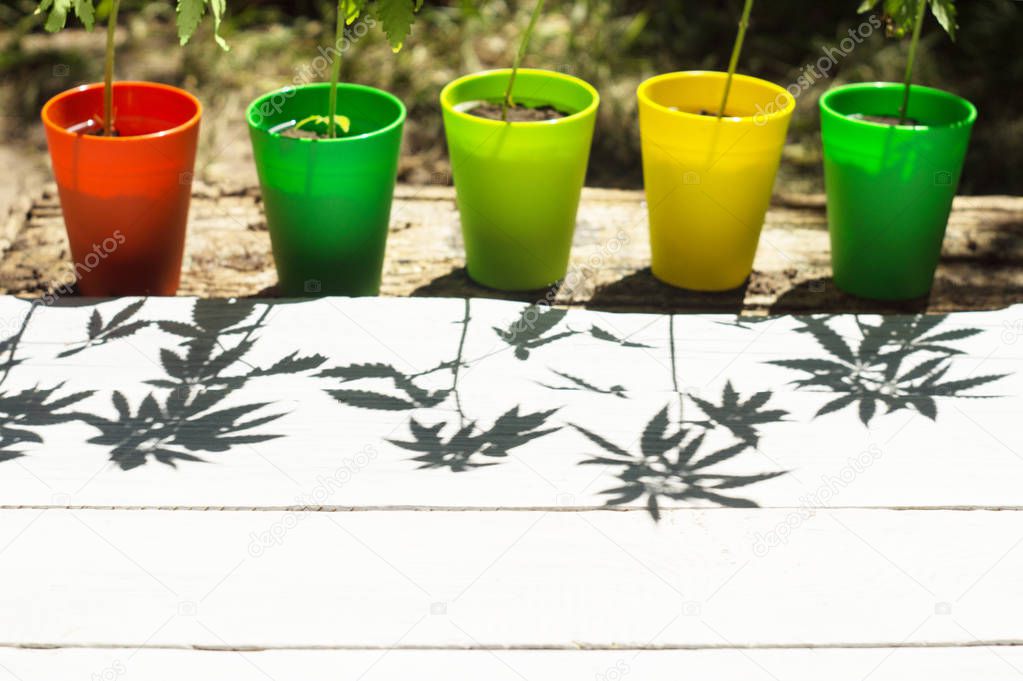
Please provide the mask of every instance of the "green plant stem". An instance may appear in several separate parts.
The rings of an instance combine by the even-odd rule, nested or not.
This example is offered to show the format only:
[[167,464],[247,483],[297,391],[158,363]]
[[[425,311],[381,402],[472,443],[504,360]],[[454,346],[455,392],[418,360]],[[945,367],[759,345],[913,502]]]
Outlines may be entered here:
[[914,27],[910,45],[904,81],[904,89],[902,105],[899,110],[899,124],[903,125],[907,117],[911,86],[912,72],[913,70],[925,12],[927,5],[927,0],[917,0],[918,4]]
[[342,56],[341,48],[348,9],[348,0],[339,0],[337,12],[337,21],[334,46],[337,51],[332,70],[332,77],[329,99],[328,134],[331,139],[336,138],[337,92],[341,72]]
[[120,0],[112,0],[110,12],[108,19],[104,76],[104,97],[103,128],[105,136],[113,136],[113,80],[116,26]]
[[502,103],[502,110],[501,121],[507,121],[507,117],[508,109],[513,106],[512,93],[517,74],[527,49],[533,32],[544,7],[545,0],[537,0],[528,25],[520,43],[513,65],[512,71]]
[[718,110],[717,117],[720,118],[724,116],[727,103],[729,96],[732,83],[743,44],[753,4],[753,0],[745,0],[744,9],[739,24],[738,32],[735,41],[729,63],[728,73],[722,99]]

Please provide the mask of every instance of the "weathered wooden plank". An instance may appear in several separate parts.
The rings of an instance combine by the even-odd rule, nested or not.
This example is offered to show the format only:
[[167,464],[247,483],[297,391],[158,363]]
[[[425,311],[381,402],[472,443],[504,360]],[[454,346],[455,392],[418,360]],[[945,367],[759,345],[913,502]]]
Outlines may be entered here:
[[188,650],[118,649],[0,650],[0,678],[4,681],[70,681],[125,678],[170,681],[185,678],[195,681],[267,681],[375,681],[416,678],[474,681],[483,678],[499,681],[560,681],[572,679],[671,681],[692,676],[734,681],[817,681],[823,677],[835,681],[901,681],[918,678],[945,681],[980,678],[990,681],[1015,681],[1023,668],[1023,651],[1015,647],[959,647],[951,648],[850,649],[633,651],[410,651],[406,650],[236,651],[227,652]]
[[828,511],[819,513],[789,542],[758,552],[755,538],[786,521],[781,510],[669,510],[659,525],[631,513],[454,512],[318,513],[295,519],[279,543],[253,548],[254,540],[283,517],[275,513],[240,512],[0,511],[0,573],[6,611],[18,615],[0,619],[2,645],[194,646],[203,648],[344,647],[646,648],[764,646],[1023,645],[1016,604],[1023,596],[1019,512]]
[[[0,408],[10,428],[0,448],[0,506],[202,508],[473,508],[594,509],[606,504],[647,513],[653,498],[659,507],[752,504],[789,510],[797,527],[815,507],[1022,507],[1023,438],[1017,424],[1023,388],[1023,308],[952,315],[946,318],[774,318],[754,323],[727,316],[684,316],[538,311],[515,303],[482,300],[330,299],[297,303],[205,302],[183,299],[125,300],[47,308],[4,297],[0,309],[13,366],[0,379]],[[806,361],[838,366],[837,378],[804,386]],[[190,332],[212,340],[189,356]],[[49,405],[81,391],[93,391],[55,411]],[[215,399],[205,409],[187,408],[200,393]],[[899,358],[895,380],[880,381],[892,358]],[[678,444],[693,455],[691,468],[679,463]],[[885,399],[907,399],[886,414]],[[39,392],[61,385],[46,401]],[[708,454],[720,461],[698,467]],[[246,429],[246,420],[270,419]]]
[[[935,287],[929,300],[903,304],[882,304],[856,300],[837,291],[830,280],[829,251],[823,197],[779,197],[769,213],[752,277],[744,289],[720,294],[688,293],[659,284],[650,274],[645,205],[642,192],[586,189],[583,196],[569,278],[550,298],[559,304],[609,310],[662,311],[786,312],[859,310],[940,312],[970,309],[992,309],[1023,301],[1023,197],[962,197],[956,200]],[[276,279],[257,188],[198,185],[194,199],[181,294],[208,297],[272,295]],[[528,301],[547,298],[548,292],[506,295],[476,286],[466,277],[453,189],[405,186],[397,189],[383,287],[383,295],[502,297]],[[69,257],[58,200],[52,187],[36,203],[0,266],[0,292],[37,295],[67,279]]]

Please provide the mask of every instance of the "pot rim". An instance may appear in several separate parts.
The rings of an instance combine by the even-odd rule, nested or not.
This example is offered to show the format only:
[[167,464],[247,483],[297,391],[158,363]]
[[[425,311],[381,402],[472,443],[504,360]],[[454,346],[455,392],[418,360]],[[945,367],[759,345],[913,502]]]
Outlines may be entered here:
[[[690,70],[666,73],[654,76],[643,81],[637,89],[637,95],[640,101],[656,110],[682,119],[707,121],[708,116],[674,110],[657,102],[647,92],[654,85],[663,81],[691,78],[712,77],[717,80],[722,77],[727,78],[727,72],[707,70]],[[726,116],[719,119],[729,124],[744,124],[750,122],[761,125],[771,121],[791,116],[796,106],[796,100],[786,89],[770,81],[758,77],[735,73],[733,79],[762,86],[785,97],[786,103],[784,107],[769,113],[759,113],[749,116]]]
[[975,122],[978,114],[976,107],[968,99],[947,91],[922,85],[911,84],[911,91],[923,92],[945,100],[958,102],[967,108],[967,116],[957,121],[944,125],[913,125],[885,124],[872,121],[852,118],[831,106],[830,98],[844,92],[855,91],[878,91],[904,88],[904,83],[875,81],[871,82],[850,83],[834,87],[822,94],[819,101],[822,111],[841,119],[853,125],[864,126],[880,129],[896,129],[906,131],[923,131],[942,129],[953,129],[972,126]]
[[258,105],[272,97],[291,90],[329,89],[332,83],[319,82],[315,83],[306,83],[295,86],[285,86],[279,89],[264,93],[251,102],[246,109],[246,121],[251,129],[277,139],[286,139],[290,142],[313,144],[337,144],[364,140],[386,134],[403,125],[407,117],[407,109],[404,103],[398,97],[391,93],[381,89],[361,84],[342,82],[338,83],[338,89],[359,90],[371,93],[382,97],[396,104],[399,110],[398,116],[386,126],[358,135],[334,138],[319,138],[315,139],[307,138],[286,138],[280,133],[272,132],[252,120],[252,115]]
[[501,68],[487,70],[464,75],[448,83],[441,91],[440,102],[443,110],[461,119],[492,127],[539,128],[565,124],[586,118],[594,114],[599,107],[600,99],[599,92],[590,84],[584,80],[575,76],[545,69],[527,68],[519,68],[519,73],[546,77],[555,80],[565,81],[581,87],[591,96],[592,100],[585,108],[568,116],[544,121],[499,121],[475,116],[455,108],[459,102],[453,101],[452,94],[456,86],[469,81],[499,75],[511,74],[512,68]]
[[74,97],[86,92],[105,88],[105,83],[94,83],[84,84],[64,91],[50,98],[44,105],[41,111],[41,116],[45,127],[54,132],[72,138],[88,137],[90,142],[101,144],[116,144],[159,139],[180,133],[198,125],[203,113],[202,104],[193,94],[181,88],[161,83],[146,81],[116,81],[112,84],[114,89],[132,88],[162,90],[182,97],[190,101],[196,108],[195,114],[188,120],[180,125],[153,133],[143,135],[111,137],[91,135],[87,136],[82,133],[74,133],[53,121],[49,115],[52,108],[60,101]]

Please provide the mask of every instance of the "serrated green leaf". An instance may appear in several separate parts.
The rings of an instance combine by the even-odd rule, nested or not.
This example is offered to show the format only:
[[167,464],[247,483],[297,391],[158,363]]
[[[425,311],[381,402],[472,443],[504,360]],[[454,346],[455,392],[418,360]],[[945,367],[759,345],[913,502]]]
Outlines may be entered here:
[[93,0],[74,0],[74,7],[75,13],[86,29],[91,31],[94,27],[95,11],[93,4]]
[[177,9],[177,23],[179,40],[181,45],[185,45],[190,39],[198,27],[206,11],[206,0],[178,0]]
[[44,12],[49,11],[45,24],[45,29],[50,32],[57,32],[64,28],[66,24],[67,14],[71,8],[72,0],[48,0],[41,5],[39,11]]
[[376,0],[376,13],[380,18],[383,29],[394,52],[399,52],[411,30],[412,25],[415,19],[415,13],[421,3],[411,0]]

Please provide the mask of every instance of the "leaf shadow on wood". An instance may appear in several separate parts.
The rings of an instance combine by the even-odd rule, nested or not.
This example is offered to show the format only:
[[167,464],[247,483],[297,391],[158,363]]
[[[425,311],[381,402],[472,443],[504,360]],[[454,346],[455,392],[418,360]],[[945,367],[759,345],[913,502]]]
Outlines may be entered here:
[[[364,363],[324,369],[318,373],[319,377],[340,380],[340,386],[326,390],[341,405],[368,410],[413,412],[409,419],[410,439],[387,439],[394,446],[416,453],[412,460],[420,464],[419,469],[445,468],[455,473],[492,465],[498,462],[482,460],[508,457],[510,451],[561,428],[547,426],[557,409],[522,414],[522,405],[515,405],[500,416],[488,427],[481,426],[479,419],[469,419],[462,403],[459,380],[461,372],[475,364],[463,358],[466,339],[471,321],[471,300],[464,299],[458,344],[454,359],[441,361],[427,370],[407,372],[387,363]],[[453,398],[457,418],[441,420],[426,426],[414,412],[438,409]],[[428,387],[422,384],[429,376],[450,373],[450,383],[442,387]],[[564,311],[556,310],[554,315],[546,320],[544,333],[555,325],[564,316]]]
[[[92,395],[94,391],[84,391],[58,396],[65,383],[59,383],[50,388],[33,387],[16,392],[0,389],[0,463],[25,456],[19,445],[28,443],[41,444],[44,439],[34,428],[71,422],[78,419],[78,415],[69,408]],[[4,358],[0,370],[0,388],[6,383],[12,369],[24,362],[18,355],[19,346],[32,317],[40,303],[33,301],[17,332],[0,342],[0,357]]]
[[954,344],[981,333],[982,329],[961,327],[944,330],[936,329],[948,319],[947,315],[917,315],[913,316],[884,316],[874,325],[855,317],[860,341],[854,346],[830,325],[831,316],[797,317],[797,332],[811,335],[828,358],[805,358],[771,361],[770,364],[801,372],[804,376],[791,382],[799,389],[833,393],[838,395],[819,409],[814,418],[850,407],[856,408],[863,425],[869,425],[882,406],[887,413],[911,409],[932,420],[938,420],[937,397],[981,398],[986,396],[965,394],[969,390],[1001,379],[1007,374],[991,374],[946,380],[955,356],[965,353]]
[[562,323],[568,315],[568,310],[543,304],[533,304],[523,309],[515,320],[503,328],[493,326],[493,330],[501,340],[514,350],[514,354],[517,359],[524,361],[529,359],[532,351],[555,342],[575,336],[587,335],[597,341],[629,348],[650,349],[649,345],[628,340],[608,331],[595,322],[585,332]]
[[[124,470],[131,470],[153,460],[175,468],[177,461],[203,462],[199,454],[225,452],[236,446],[261,443],[281,436],[252,432],[257,428],[280,418],[284,413],[256,414],[272,403],[251,403],[228,407],[223,404],[253,379],[278,375],[294,375],[313,370],[326,360],[320,355],[301,356],[295,351],[267,367],[254,366],[244,359],[257,342],[256,332],[263,327],[274,305],[267,304],[255,320],[250,320],[258,304],[244,299],[236,302],[199,300],[194,304],[190,321],[156,320],[133,320],[142,306],[136,307],[113,328],[131,328],[132,324],[153,325],[162,331],[181,339],[177,348],[163,348],[160,352],[160,362],[166,377],[145,381],[157,391],[150,392],[134,410],[124,395],[116,390],[111,398],[117,416],[110,418],[95,414],[80,414],[79,418],[101,432],[88,442],[109,447],[111,460]],[[92,345],[109,342],[117,338],[104,337],[102,319],[93,314],[87,329]]]
[[[582,465],[598,465],[614,468],[621,485],[603,490],[601,494],[612,497],[605,502],[608,506],[625,505],[642,498],[652,518],[658,521],[665,498],[675,501],[702,500],[721,506],[748,508],[759,506],[751,499],[732,495],[730,491],[783,475],[786,471],[740,475],[718,472],[710,469],[749,452],[755,452],[759,442],[759,426],[784,420],[788,413],[779,409],[763,409],[772,396],[770,392],[759,392],[744,401],[728,382],[725,386],[720,405],[708,400],[692,398],[705,414],[705,419],[671,422],[668,406],[663,407],[649,421],[640,435],[638,452],[619,446],[593,431],[576,424],[571,426],[604,451],[585,460]],[[705,442],[708,435],[721,430],[729,431],[736,441],[728,445],[706,452]]]

